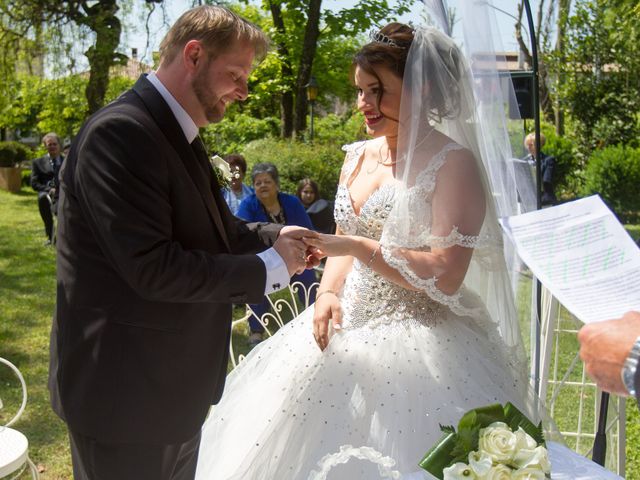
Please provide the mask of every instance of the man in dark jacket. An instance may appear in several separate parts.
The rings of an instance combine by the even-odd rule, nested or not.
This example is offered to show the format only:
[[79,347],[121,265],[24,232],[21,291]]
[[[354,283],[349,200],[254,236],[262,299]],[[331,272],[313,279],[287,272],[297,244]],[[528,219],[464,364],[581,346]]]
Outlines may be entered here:
[[[542,190],[541,205],[546,206],[555,205],[557,201],[554,190],[554,183],[555,157],[548,155],[541,151],[541,168]],[[529,153],[526,158],[534,167],[536,163],[536,156],[535,133],[530,133],[525,138],[524,144]],[[541,133],[540,138],[540,147],[543,148],[546,140],[545,136]]]
[[68,424],[75,479],[160,480],[187,480],[194,479],[201,427],[211,405],[220,401],[227,371],[232,303],[258,303],[264,295],[287,286],[290,276],[317,262],[306,248],[303,238],[318,235],[298,227],[283,227],[265,223],[246,223],[234,217],[226,205],[197,128],[222,120],[228,103],[247,99],[247,82],[256,58],[264,57],[268,40],[258,28],[223,7],[201,6],[185,12],[162,40],[159,70],[139,79],[132,89],[91,117],[77,135],[61,173],[57,259],[57,302],[51,337],[50,389],[54,411]]
[[45,232],[48,239],[46,244],[51,244],[53,237],[53,215],[55,212],[59,192],[58,185],[59,180],[58,176],[65,157],[61,153],[61,141],[56,133],[51,132],[45,135],[42,141],[48,153],[43,156],[32,161],[31,187],[38,192],[38,201],[39,211],[45,227]]

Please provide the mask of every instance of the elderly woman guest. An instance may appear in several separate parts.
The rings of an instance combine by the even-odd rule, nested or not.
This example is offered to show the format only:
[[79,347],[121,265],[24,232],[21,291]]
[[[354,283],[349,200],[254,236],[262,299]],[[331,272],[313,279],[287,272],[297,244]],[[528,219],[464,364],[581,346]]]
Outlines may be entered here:
[[243,156],[239,154],[231,154],[224,157],[224,159],[228,164],[233,175],[230,182],[230,187],[222,190],[223,196],[231,211],[235,215],[237,215],[238,209],[242,201],[253,193],[253,189],[243,183],[246,174],[247,164]]
[[[312,223],[299,199],[294,196],[279,191],[279,176],[277,168],[271,163],[258,163],[253,168],[251,174],[252,181],[255,192],[242,201],[236,214],[240,218],[252,222],[269,222],[287,225],[294,225],[313,229]],[[315,274],[312,270],[306,270],[301,274],[292,276],[291,282],[301,282],[310,293],[309,298],[310,303],[314,303],[316,287],[311,288],[316,279]],[[254,346],[263,339],[264,328],[255,316],[251,316],[249,320],[251,332],[249,343]],[[259,318],[268,311],[268,303],[266,299],[260,304],[250,306]],[[304,292],[299,291],[299,297],[304,304]]]
[[319,190],[317,183],[309,178],[304,178],[299,182],[297,190],[297,196],[304,206],[316,230],[322,233],[335,233],[335,225],[333,213],[333,204],[330,202],[320,197]]

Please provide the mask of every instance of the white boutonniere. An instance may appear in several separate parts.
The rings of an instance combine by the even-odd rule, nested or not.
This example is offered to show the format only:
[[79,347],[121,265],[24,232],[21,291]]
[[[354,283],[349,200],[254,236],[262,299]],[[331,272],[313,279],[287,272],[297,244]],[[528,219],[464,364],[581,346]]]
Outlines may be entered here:
[[211,156],[211,163],[213,167],[219,169],[226,180],[230,181],[232,177],[232,173],[230,169],[229,165],[224,159],[217,155]]
[[228,163],[224,159],[217,155],[211,156],[210,162],[213,168],[214,168],[214,172],[221,187],[228,188],[233,175],[230,168]]

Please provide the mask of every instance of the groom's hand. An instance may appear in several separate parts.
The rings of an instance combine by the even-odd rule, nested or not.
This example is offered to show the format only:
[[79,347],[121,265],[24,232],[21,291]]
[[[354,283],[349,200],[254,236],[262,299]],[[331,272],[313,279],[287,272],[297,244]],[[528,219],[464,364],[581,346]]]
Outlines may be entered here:
[[292,226],[285,226],[282,229],[273,247],[282,258],[287,266],[288,271],[290,276],[296,273],[301,274],[313,261],[308,257],[313,254],[307,252],[308,247],[302,238],[315,238],[318,234],[302,227]]

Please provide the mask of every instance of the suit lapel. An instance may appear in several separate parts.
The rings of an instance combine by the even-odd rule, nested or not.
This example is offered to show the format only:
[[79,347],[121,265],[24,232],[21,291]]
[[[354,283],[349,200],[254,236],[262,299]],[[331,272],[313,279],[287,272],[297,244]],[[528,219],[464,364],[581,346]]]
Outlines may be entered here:
[[[228,251],[231,251],[228,237],[213,190],[213,188],[219,189],[218,185],[212,185],[208,171],[210,167],[204,146],[200,146],[198,154],[186,140],[183,131],[170,108],[156,89],[145,77],[141,76],[132,88],[141,98],[162,132],[176,151],[201,196],[213,223],[218,230]],[[198,136],[194,142],[202,143]]]
[[41,158],[40,165],[44,173],[54,173],[52,166],[53,161],[52,161],[51,157],[47,154],[46,154],[42,157]]
[[203,195],[208,209],[217,227],[222,233],[223,240],[228,250],[231,251],[228,237],[220,212],[220,208],[215,207],[220,203],[221,195],[215,196],[214,192],[219,192],[220,188],[211,170],[212,168],[209,162],[206,150],[199,136],[192,142],[193,151],[201,167],[203,175],[199,175],[198,178],[205,181],[198,187]]

